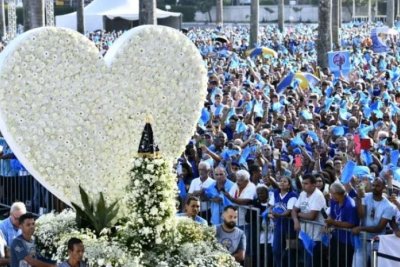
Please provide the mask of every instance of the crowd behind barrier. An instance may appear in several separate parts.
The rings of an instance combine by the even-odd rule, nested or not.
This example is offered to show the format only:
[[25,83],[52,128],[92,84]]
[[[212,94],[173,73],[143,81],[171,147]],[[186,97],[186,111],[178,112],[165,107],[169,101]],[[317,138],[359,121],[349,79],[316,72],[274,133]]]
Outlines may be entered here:
[[[261,26],[257,49],[249,50],[249,28],[244,26],[215,27],[210,29],[192,28],[186,34],[198,47],[208,68],[209,79],[208,94],[196,132],[177,164],[178,182],[181,202],[190,194],[202,198],[200,215],[212,224],[224,223],[220,218],[222,208],[232,204],[238,206],[238,226],[247,234],[246,266],[272,266],[271,258],[278,257],[273,266],[290,266],[284,260],[287,247],[292,248],[296,259],[289,257],[291,264],[309,266],[371,266],[371,240],[376,236],[394,233],[397,239],[400,234],[398,230],[400,220],[398,187],[400,179],[399,157],[400,109],[400,61],[398,32],[381,36],[386,52],[380,54],[375,50],[372,30],[384,25],[359,21],[344,25],[340,35],[341,50],[349,52],[349,68],[336,72],[318,67],[316,63],[316,46],[317,34],[315,25],[291,25],[281,34],[274,25]],[[272,238],[262,247],[253,237],[258,236],[263,225],[263,217]],[[263,216],[251,217],[253,222],[246,221],[245,210],[248,205],[258,208]],[[287,231],[282,231],[282,227],[293,227]],[[284,242],[289,237],[293,242]],[[331,232],[326,235],[325,228]]]
[[[398,230],[400,220],[398,187],[400,179],[399,157],[400,113],[400,59],[398,34],[390,35],[385,39],[386,53],[374,53],[370,32],[378,25],[360,21],[344,25],[340,34],[341,48],[350,52],[350,70],[334,73],[328,68],[321,69],[316,63],[316,25],[292,24],[281,34],[275,25],[260,26],[258,49],[249,50],[249,27],[237,26],[206,28],[191,28],[185,33],[198,48],[208,69],[208,93],[196,132],[176,166],[181,212],[188,195],[198,196],[201,200],[199,215],[211,225],[222,224],[221,214],[226,205],[238,206],[237,226],[246,234],[246,256],[243,264],[247,266],[366,266],[371,263],[370,255],[381,256],[386,252],[372,253],[371,244],[377,249],[377,243],[371,243],[374,237],[394,232],[396,239],[400,234]],[[3,202],[10,204],[17,199],[31,205],[31,209],[37,213],[57,207],[53,197],[32,178],[14,156],[5,141],[1,138],[0,184],[3,191]],[[98,32],[88,34],[103,55],[120,33]]]

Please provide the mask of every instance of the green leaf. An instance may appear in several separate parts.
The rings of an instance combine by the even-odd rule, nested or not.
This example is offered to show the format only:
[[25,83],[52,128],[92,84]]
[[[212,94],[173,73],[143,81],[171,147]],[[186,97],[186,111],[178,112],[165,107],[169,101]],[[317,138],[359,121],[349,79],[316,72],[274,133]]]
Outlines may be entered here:
[[90,200],[88,195],[80,185],[79,184],[79,189],[81,197],[81,199],[84,209],[92,210],[93,212],[93,205]]
[[100,198],[96,201],[92,201],[88,195],[81,186],[79,188],[83,207],[81,207],[75,203],[72,203],[72,205],[76,211],[76,220],[80,228],[88,228],[95,232],[96,235],[99,236],[101,231],[105,228],[110,228],[114,227],[113,222],[118,214],[119,207],[117,205],[118,201],[113,202],[110,206],[107,206],[103,193],[100,193]]

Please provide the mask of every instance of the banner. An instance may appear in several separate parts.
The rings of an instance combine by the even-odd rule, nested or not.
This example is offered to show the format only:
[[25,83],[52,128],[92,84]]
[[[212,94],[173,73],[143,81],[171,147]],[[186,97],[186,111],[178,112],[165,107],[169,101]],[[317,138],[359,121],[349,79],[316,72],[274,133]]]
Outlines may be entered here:
[[329,68],[331,72],[335,75],[336,78],[339,78],[341,76],[348,78],[351,68],[350,56],[350,52],[348,51],[336,51],[332,52],[329,52],[328,55]]

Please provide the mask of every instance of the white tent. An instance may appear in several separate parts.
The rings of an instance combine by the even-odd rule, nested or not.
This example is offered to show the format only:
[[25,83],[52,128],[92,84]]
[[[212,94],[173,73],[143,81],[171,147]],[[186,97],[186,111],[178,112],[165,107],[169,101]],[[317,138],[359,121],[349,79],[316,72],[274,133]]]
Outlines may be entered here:
[[[111,20],[120,19],[131,21],[139,21],[139,0],[95,0],[84,8],[85,24],[85,31],[94,31],[100,29],[105,29],[105,17]],[[77,30],[77,21],[76,12],[75,12],[64,15],[56,16],[56,26],[74,29]],[[179,23],[180,25],[181,13],[169,12],[157,9],[156,14],[158,20],[161,19],[174,18],[179,19]]]

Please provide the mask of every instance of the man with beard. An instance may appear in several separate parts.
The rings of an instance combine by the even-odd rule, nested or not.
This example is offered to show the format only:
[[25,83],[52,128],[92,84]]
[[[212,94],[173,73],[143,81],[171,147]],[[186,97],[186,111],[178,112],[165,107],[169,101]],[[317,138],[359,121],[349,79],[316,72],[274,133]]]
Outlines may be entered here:
[[224,208],[223,217],[223,224],[216,226],[216,237],[219,243],[226,247],[226,248],[236,260],[238,262],[243,262],[245,257],[246,243],[246,238],[244,232],[237,227],[236,228],[237,216],[237,211],[235,207],[230,205]]

